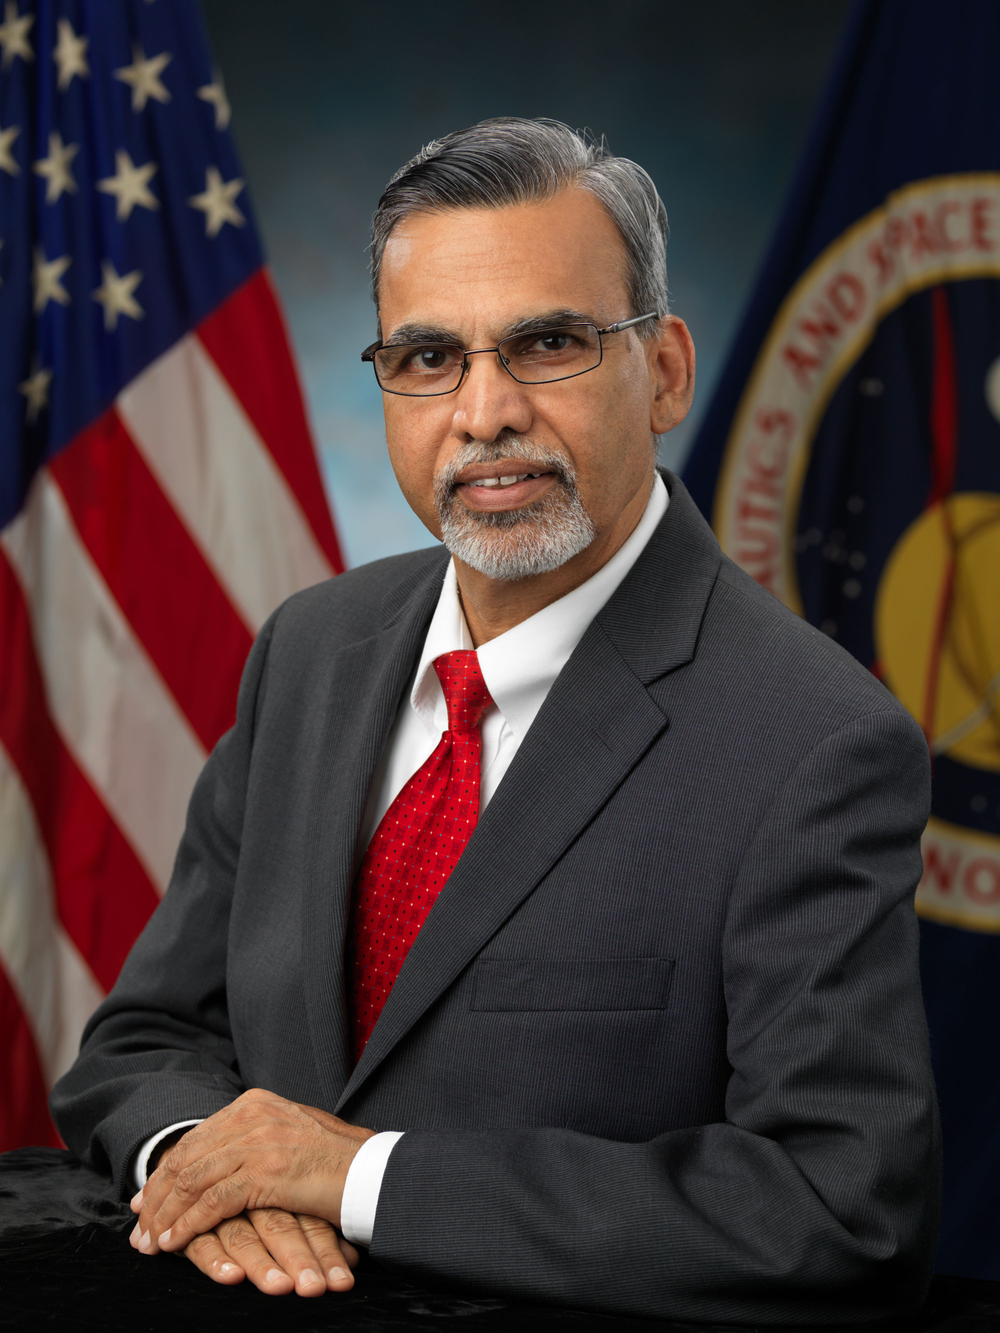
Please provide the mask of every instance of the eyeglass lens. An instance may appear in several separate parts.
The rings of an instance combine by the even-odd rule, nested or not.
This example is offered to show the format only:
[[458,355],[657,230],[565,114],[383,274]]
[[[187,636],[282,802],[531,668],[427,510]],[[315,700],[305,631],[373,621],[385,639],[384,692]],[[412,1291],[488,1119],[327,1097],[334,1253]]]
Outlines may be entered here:
[[[596,325],[572,324],[513,336],[502,341],[497,350],[511,374],[521,383],[544,383],[570,377],[596,367],[601,362],[601,342]],[[465,354],[462,348],[445,343],[412,343],[382,347],[374,355],[378,379],[386,390],[413,396],[427,396],[449,392],[456,388],[462,376]]]

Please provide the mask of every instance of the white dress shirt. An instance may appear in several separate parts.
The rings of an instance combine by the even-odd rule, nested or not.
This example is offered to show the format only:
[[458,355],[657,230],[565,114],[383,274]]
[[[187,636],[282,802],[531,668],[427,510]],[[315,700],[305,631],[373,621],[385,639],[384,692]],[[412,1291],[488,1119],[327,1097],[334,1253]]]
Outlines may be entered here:
[[[590,624],[632,568],[667,509],[670,497],[658,473],[645,510],[636,528],[615,555],[584,584],[478,649],[479,666],[493,702],[482,718],[480,814],[485,810],[554,682]],[[474,647],[461,606],[454,564],[450,562],[422,650],[410,696],[400,705],[361,825],[358,843],[358,863],[386,811],[409,779],[433,753],[448,725],[446,701],[432,662],[444,653]],[[390,1153],[403,1133],[385,1130],[366,1141],[353,1160],[345,1184],[341,1210],[341,1231],[353,1244],[370,1245],[381,1183]],[[173,1125],[146,1141],[136,1158],[136,1180],[139,1188],[145,1183],[147,1161],[157,1142],[182,1125]]]

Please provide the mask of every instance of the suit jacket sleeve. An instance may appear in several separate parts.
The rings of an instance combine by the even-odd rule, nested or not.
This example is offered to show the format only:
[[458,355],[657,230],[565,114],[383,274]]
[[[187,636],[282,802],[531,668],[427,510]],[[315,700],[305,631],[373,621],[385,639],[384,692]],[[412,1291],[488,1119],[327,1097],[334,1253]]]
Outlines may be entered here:
[[921,872],[919,842],[928,804],[926,747],[914,724],[895,707],[858,718],[826,738],[799,764],[757,826],[732,884],[725,937],[724,968],[730,1068],[725,1122],[672,1131],[645,1143],[612,1142],[557,1128],[408,1132],[393,1150],[381,1188],[371,1253],[431,1274],[561,1303],[682,1319],[829,1323],[865,1319],[919,1303],[928,1281],[936,1232],[939,1164],[935,1104],[919,985],[913,893]]
[[220,740],[195,785],[169,889],[125,963],[115,987],[87,1024],[78,1060],[52,1091],[49,1108],[66,1144],[91,1166],[112,1174],[119,1192],[129,1194],[135,1189],[127,1171],[132,1156],[149,1137],[174,1122],[209,1117],[244,1092],[228,1017],[226,993],[227,942],[231,901],[239,852],[249,759],[274,616],[253,646],[241,683],[236,726]]

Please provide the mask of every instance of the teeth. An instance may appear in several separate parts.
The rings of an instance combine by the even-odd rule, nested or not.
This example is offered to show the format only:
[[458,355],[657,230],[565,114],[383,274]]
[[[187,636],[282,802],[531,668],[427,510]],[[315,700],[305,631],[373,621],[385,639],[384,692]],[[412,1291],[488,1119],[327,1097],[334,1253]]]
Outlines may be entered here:
[[536,478],[539,474],[526,473],[522,474],[497,477],[487,477],[471,483],[473,486],[482,487],[493,487],[500,486],[505,487],[528,478]]

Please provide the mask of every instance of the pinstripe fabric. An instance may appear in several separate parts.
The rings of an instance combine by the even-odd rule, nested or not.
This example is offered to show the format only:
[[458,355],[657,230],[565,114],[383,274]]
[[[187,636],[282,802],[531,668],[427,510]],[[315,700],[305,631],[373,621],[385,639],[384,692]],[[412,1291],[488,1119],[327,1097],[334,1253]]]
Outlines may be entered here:
[[445,557],[434,550],[369,566],[293,598],[269,621],[249,658],[237,726],[216,749],[196,788],[172,886],[90,1029],[82,1058],[55,1092],[56,1117],[67,1142],[121,1179],[133,1148],[166,1120],[208,1114],[255,1084],[379,1129],[404,1129],[383,1180],[371,1251],[381,1259],[477,1286],[594,1308],[692,1320],[787,1324],[857,1322],[919,1303],[931,1268],[939,1171],[934,1099],[917,977],[913,898],[928,797],[927,751],[913,722],[873,678],[724,559],[679,481],[668,477],[673,501],[651,542],[565,666],[411,949],[356,1069],[348,1058],[341,955],[357,833],[366,794],[439,591]]

